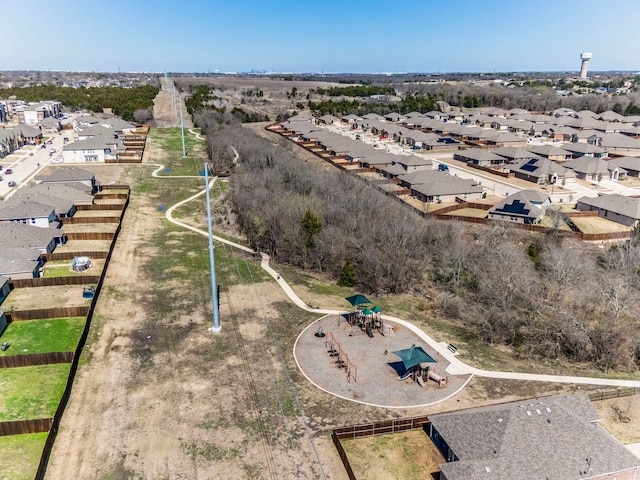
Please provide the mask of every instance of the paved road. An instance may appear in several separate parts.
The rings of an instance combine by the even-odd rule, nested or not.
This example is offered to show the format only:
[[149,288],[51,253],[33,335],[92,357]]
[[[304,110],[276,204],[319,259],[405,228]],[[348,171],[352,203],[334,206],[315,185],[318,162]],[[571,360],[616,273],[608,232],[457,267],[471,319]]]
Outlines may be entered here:
[[[451,374],[468,374],[491,378],[558,383],[583,384],[616,387],[640,387],[640,380],[626,380],[606,378],[539,374],[484,370],[469,366],[447,348],[447,344],[438,342],[416,326],[406,320],[383,314],[383,319],[401,324],[415,333],[450,362],[450,367],[446,370]],[[270,266],[268,254],[261,253],[262,260],[261,265],[264,270],[270,274],[290,299],[300,308],[306,311],[321,314],[341,314],[344,310],[312,308],[302,301],[282,276]],[[206,189],[203,190],[169,208],[166,213],[166,219],[173,223],[196,233],[207,236],[208,232],[183,223],[173,218],[172,213],[175,208],[204,194]],[[253,250],[245,246],[214,235],[214,240],[242,250],[248,253],[255,254]],[[165,167],[159,164],[157,169],[153,172],[153,176],[160,176],[156,174]],[[218,178],[214,177],[210,183],[211,187]],[[162,178],[173,178],[169,175]]]

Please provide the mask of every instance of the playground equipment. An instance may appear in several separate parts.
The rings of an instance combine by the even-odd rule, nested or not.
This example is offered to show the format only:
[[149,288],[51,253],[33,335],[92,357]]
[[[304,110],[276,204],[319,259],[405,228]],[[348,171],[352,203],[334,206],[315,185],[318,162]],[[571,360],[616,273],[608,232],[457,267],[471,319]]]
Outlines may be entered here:
[[336,358],[336,363],[340,369],[344,369],[347,375],[348,384],[352,381],[357,384],[357,367],[350,360],[348,356],[331,332],[327,332],[326,335],[325,345],[330,356]]
[[95,289],[93,286],[83,287],[83,292],[82,294],[83,298],[91,299],[94,298],[95,293]]

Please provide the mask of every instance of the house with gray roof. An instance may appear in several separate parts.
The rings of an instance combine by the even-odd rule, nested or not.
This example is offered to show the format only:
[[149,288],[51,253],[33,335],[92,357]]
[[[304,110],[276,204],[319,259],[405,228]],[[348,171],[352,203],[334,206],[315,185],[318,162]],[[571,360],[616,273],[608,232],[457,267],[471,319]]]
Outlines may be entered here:
[[555,184],[560,185],[576,181],[576,174],[570,169],[542,157],[533,157],[535,158],[524,159],[508,165],[509,170],[514,173],[516,177],[540,185]]
[[[426,203],[432,203],[455,202],[457,197],[466,200],[481,200],[483,192],[482,188],[476,181],[469,179],[465,179],[455,176],[449,175],[443,172],[438,172],[444,174],[432,177],[432,180],[422,183],[416,184],[411,187],[411,196]],[[428,173],[439,173],[436,171],[431,172],[417,172],[412,175],[424,175]]]
[[37,175],[34,180],[36,184],[62,184],[81,183],[94,193],[97,189],[98,185],[95,178],[95,174],[89,171],[75,167],[60,167],[49,170],[44,173]]
[[572,153],[562,148],[552,145],[546,145],[542,145],[527,147],[526,150],[538,156],[546,158],[553,161],[563,162],[572,159]]
[[15,133],[19,135],[27,142],[34,142],[39,139],[43,138],[42,131],[38,128],[36,128],[22,123],[17,125],[12,129]]
[[41,127],[43,132],[54,133],[58,133],[61,129],[61,122],[57,118],[51,117],[47,117],[39,122],[40,127]]
[[50,253],[54,251],[55,247],[64,243],[64,234],[62,230],[57,228],[42,228],[30,225],[14,222],[9,223],[0,223],[0,248],[14,248],[21,247],[33,249],[43,253]]
[[551,204],[549,196],[540,192],[533,190],[524,190],[509,196],[490,208],[488,214],[488,218],[526,224],[536,224],[540,222],[544,216],[546,211]]
[[476,165],[488,167],[495,166],[499,166],[505,164],[505,157],[498,155],[487,150],[474,148],[466,150],[461,150],[454,153],[453,159]]
[[587,157],[604,158],[607,156],[607,152],[603,149],[599,147],[586,143],[581,143],[577,142],[575,143],[564,143],[560,147],[568,151],[572,154],[574,158],[586,156]]
[[43,260],[39,251],[30,248],[22,247],[9,247],[5,248],[0,248],[0,275],[8,277],[13,280],[17,279],[38,278],[40,274],[40,270],[43,264]]
[[78,163],[97,162],[104,163],[106,159],[113,160],[118,159],[119,156],[113,145],[113,139],[108,137],[99,135],[94,137],[88,138],[71,143],[66,144],[62,149],[63,157],[65,163]]
[[440,480],[545,480],[574,480],[630,478],[640,473],[640,460],[613,437],[597,424],[600,420],[587,395],[574,395],[541,398],[429,416],[430,424],[427,428],[429,436],[448,462],[441,465]]
[[586,197],[579,198],[575,208],[582,211],[598,211],[599,216],[618,223],[632,227],[636,226],[640,220],[640,198],[629,197],[617,194],[604,194],[594,198]]
[[18,190],[16,197],[29,201],[35,201],[35,202],[53,206],[56,213],[57,218],[65,218],[73,216],[77,209],[73,201],[65,198],[53,196],[43,193],[29,193]]
[[56,214],[53,206],[41,203],[16,196],[14,196],[5,201],[0,204],[0,224],[5,223],[16,222],[43,228],[49,228],[56,220]]
[[576,174],[578,178],[587,181],[598,182],[603,179],[620,180],[626,177],[626,170],[601,158],[585,157],[580,157],[572,160],[568,161],[563,164],[566,168],[572,169]]
[[613,158],[609,160],[610,164],[623,169],[627,171],[628,176],[640,177],[640,157],[620,157],[618,158]]
[[[74,206],[81,205],[92,205],[94,202],[94,196],[77,188],[74,188],[64,183],[40,183],[27,188],[21,188],[19,191],[19,195],[28,195],[32,194],[37,195],[45,195],[62,199],[69,202]],[[56,206],[56,212],[60,217],[64,216],[62,207],[59,211]],[[75,210],[68,216],[72,216]],[[86,186],[85,190],[90,187]]]
[[511,146],[507,147],[497,148],[491,152],[502,157],[505,159],[506,163],[511,163],[534,158],[538,156],[525,149]]

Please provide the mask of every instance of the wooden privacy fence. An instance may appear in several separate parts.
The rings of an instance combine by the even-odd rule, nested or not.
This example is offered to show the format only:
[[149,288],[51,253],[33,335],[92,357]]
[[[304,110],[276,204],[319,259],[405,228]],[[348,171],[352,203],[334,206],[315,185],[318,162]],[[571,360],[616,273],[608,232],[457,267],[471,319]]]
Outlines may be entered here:
[[397,419],[375,422],[367,424],[347,426],[334,429],[333,432],[339,439],[352,439],[369,436],[394,433],[398,432],[418,429],[429,423],[429,418],[425,416]]
[[629,387],[625,388],[618,388],[610,390],[598,392],[594,392],[589,394],[588,395],[591,401],[599,401],[628,396],[635,395],[640,393],[640,388],[634,387]]
[[110,204],[105,204],[77,205],[77,211],[122,211],[122,204],[118,203],[112,203]]
[[44,254],[42,256],[45,261],[68,260],[73,260],[74,257],[79,256],[85,256],[94,259],[104,259],[108,256],[108,251],[97,251],[75,252],[56,252]]
[[45,353],[25,354],[4,356],[0,357],[0,369],[7,368],[25,367],[32,366],[51,364],[72,363],[74,356],[74,352],[49,352]]
[[68,240],[102,240],[113,241],[115,237],[115,233],[105,232],[70,232],[65,234]]
[[45,419],[38,419],[14,421],[0,422],[0,436],[16,435],[34,433],[48,432],[52,426],[53,420],[52,418],[47,418]]
[[128,197],[128,193],[116,193],[100,192],[95,195],[95,199],[97,200],[108,199],[125,199]]
[[11,312],[11,311],[6,312],[7,321],[23,321],[54,318],[77,317],[83,317],[87,315],[90,307],[87,304],[86,306],[68,307],[61,307],[45,309],[39,309],[15,311]]
[[98,217],[70,217],[62,219],[63,226],[66,225],[89,224],[112,223],[120,223],[120,216],[100,216]]
[[[48,431],[48,435],[44,445],[37,472],[36,471],[35,480],[44,480],[46,469],[61,419],[71,394],[74,379],[77,372],[79,359],[87,339],[90,328],[94,310],[100,294],[108,268],[109,263],[114,250],[117,238],[121,230],[121,224],[119,224],[116,230],[107,255],[105,259],[105,265],[100,277],[100,281],[97,284],[95,294],[89,307],[87,308],[85,325],[76,349],[63,395],[59,404]],[[129,202],[128,197],[121,212],[123,217]]]
[[356,477],[351,466],[346,453],[341,443],[341,439],[352,439],[369,436],[394,433],[422,428],[430,422],[427,416],[420,417],[416,417],[375,422],[367,424],[347,426],[334,429],[331,436],[350,480],[356,480]]
[[80,275],[76,276],[70,276],[46,278],[40,277],[41,278],[20,279],[10,280],[9,285],[13,288],[27,288],[53,286],[76,285],[85,285],[96,284],[100,279],[100,275],[89,275],[83,276]]

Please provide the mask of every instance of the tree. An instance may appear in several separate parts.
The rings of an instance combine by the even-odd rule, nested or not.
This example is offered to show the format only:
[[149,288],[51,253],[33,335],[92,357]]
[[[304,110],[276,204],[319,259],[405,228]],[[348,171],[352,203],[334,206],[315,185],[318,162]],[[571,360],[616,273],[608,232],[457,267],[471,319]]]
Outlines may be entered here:
[[312,249],[314,246],[314,236],[318,234],[322,228],[322,223],[316,215],[309,209],[307,209],[304,214],[300,222],[302,231],[305,237],[305,244],[307,249]]
[[133,116],[133,120],[138,123],[143,124],[148,122],[153,119],[153,111],[152,107],[145,109],[138,109],[134,111]]
[[354,287],[357,285],[356,276],[356,271],[355,267],[351,264],[350,260],[347,260],[341,271],[340,276],[338,283],[339,286],[350,287]]

